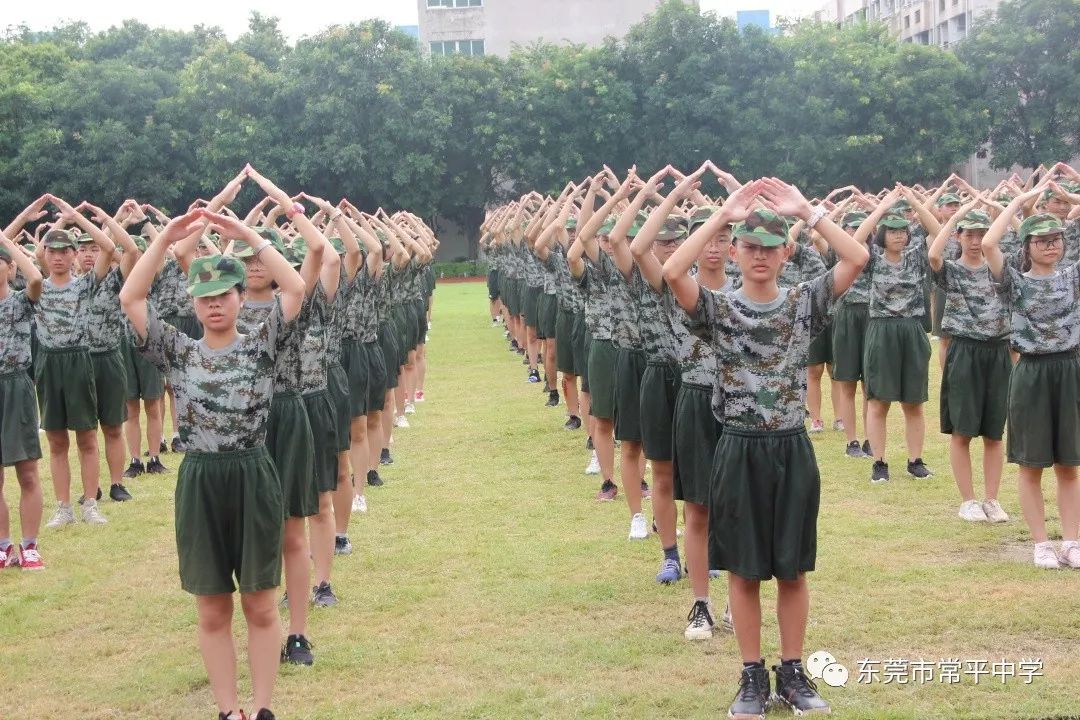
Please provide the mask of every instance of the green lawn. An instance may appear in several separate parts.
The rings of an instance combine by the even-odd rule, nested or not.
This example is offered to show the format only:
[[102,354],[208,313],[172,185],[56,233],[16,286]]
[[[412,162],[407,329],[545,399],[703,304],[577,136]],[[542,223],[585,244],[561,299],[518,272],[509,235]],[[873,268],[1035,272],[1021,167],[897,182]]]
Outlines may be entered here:
[[[334,586],[343,603],[314,613],[310,629],[318,661],[312,669],[282,669],[274,708],[280,718],[342,719],[555,718],[713,718],[726,714],[740,667],[733,636],[720,634],[710,643],[690,644],[681,637],[691,600],[687,583],[662,588],[653,581],[660,555],[657,541],[627,542],[628,516],[624,502],[596,504],[597,479],[585,476],[584,434],[563,431],[563,408],[545,408],[539,387],[525,383],[525,370],[490,323],[483,284],[441,285],[436,294],[426,401],[397,437],[385,487],[369,491],[370,514],[354,517],[351,536],[357,552],[335,564]],[[900,478],[904,455],[899,408],[894,411],[890,451],[895,481],[871,488],[868,462],[842,458],[843,435],[830,432],[814,437],[823,479],[817,571],[811,577],[813,603],[806,651],[828,650],[852,672],[847,688],[821,688],[840,718],[1036,718],[1075,713],[1080,706],[1080,618],[1077,601],[1080,573],[1039,571],[1030,564],[1030,539],[1019,516],[1013,467],[1007,469],[1001,501],[1014,520],[999,526],[965,524],[954,516],[959,502],[937,426],[935,359],[926,460],[938,476],[926,482]],[[134,503],[102,503],[110,524],[42,532],[46,573],[0,573],[0,719],[20,720],[49,717],[199,719],[215,713],[194,637],[194,603],[178,586],[172,526],[173,474],[131,481]],[[858,684],[858,659],[1043,660],[1043,675],[1030,683],[962,677],[960,684]],[[777,628],[769,611],[764,632],[766,656],[775,663]],[[1052,481],[1046,485],[1051,531],[1058,533]],[[17,508],[17,486],[10,471],[4,493]],[[714,580],[713,599],[723,607],[724,584]],[[53,495],[43,462],[47,518]],[[180,458],[169,454],[163,460],[175,471]],[[241,697],[251,698],[244,671]]]

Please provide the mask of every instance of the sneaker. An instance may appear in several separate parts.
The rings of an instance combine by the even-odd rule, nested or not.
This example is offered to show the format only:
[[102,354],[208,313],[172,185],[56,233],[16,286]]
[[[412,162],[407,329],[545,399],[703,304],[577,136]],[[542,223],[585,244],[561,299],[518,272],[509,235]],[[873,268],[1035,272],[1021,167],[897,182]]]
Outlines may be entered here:
[[[1059,563],[1064,566],[1075,569],[1080,569],[1080,547],[1074,544],[1066,548],[1063,546],[1059,556]],[[24,552],[24,570],[25,568],[25,550]]]
[[373,470],[369,470],[366,477],[366,481],[369,486],[376,487],[381,487],[384,483],[377,471]]
[[705,601],[697,600],[694,604],[687,618],[689,623],[684,632],[684,637],[688,640],[707,640],[712,639],[713,635],[714,622],[708,605]]
[[660,570],[656,576],[656,582],[663,584],[670,584],[681,580],[682,576],[682,570],[678,561],[671,558],[665,558],[663,562]]
[[116,502],[125,502],[131,500],[132,497],[123,484],[115,483],[110,486],[109,495],[112,500]]
[[182,453],[186,452],[186,447],[183,443],[178,436],[173,436],[171,443],[171,451],[174,453]]
[[734,720],[764,720],[771,693],[769,673],[764,666],[749,667],[744,667],[740,678],[739,689],[735,698],[728,711],[728,717]]
[[962,502],[958,512],[958,517],[966,521],[973,522],[986,522],[988,518],[980,502],[976,500],[970,500]]
[[646,481],[642,480],[641,483],[641,496],[643,500],[647,500],[651,498],[651,492],[649,487]]
[[148,461],[145,469],[147,474],[164,474],[170,470],[160,462],[159,457],[155,456]]
[[595,450],[595,446],[591,435],[587,437],[587,441],[585,445],[585,449],[589,451]]
[[1034,550],[1034,563],[1037,567],[1045,569],[1060,569],[1061,563],[1057,553],[1049,542],[1041,544],[1036,544]]
[[926,466],[921,457],[914,460],[909,460],[907,464],[907,471],[913,478],[922,479],[929,478],[933,476],[931,472]]
[[312,603],[315,608],[321,608],[330,607],[339,603],[338,599],[331,589],[329,582],[323,582],[312,588]]
[[219,712],[218,720],[248,720],[247,717],[241,709],[236,711],[224,712]]
[[[162,454],[169,452],[169,448],[164,439],[160,442],[159,449],[159,453]],[[178,442],[178,440],[174,438],[174,442]],[[149,450],[148,453],[149,455]]]
[[21,563],[19,549],[17,545],[13,544],[5,549],[0,549],[0,570],[7,569],[13,569],[19,567]]
[[140,459],[133,458],[128,468],[123,472],[123,477],[129,479],[133,479],[143,474],[147,470]]
[[869,458],[873,457],[870,446],[869,440],[868,439],[863,442],[862,446],[862,450],[865,457]]
[[380,455],[380,464],[385,465],[389,465],[393,463],[393,459],[390,454],[389,448],[382,448]]
[[[44,570],[45,566],[38,551],[36,543],[31,543],[26,547],[21,549],[21,566],[24,571],[37,571]],[[11,546],[16,553],[19,553],[18,546]]]
[[850,458],[860,459],[865,457],[861,445],[856,439],[847,444],[845,451],[845,455]]
[[367,509],[366,497],[361,495],[354,495],[353,498],[351,511],[354,513],[366,513],[368,508]]
[[593,451],[589,462],[585,471],[585,475],[596,475],[600,474],[601,470],[597,454]]
[[573,431],[580,429],[582,424],[581,419],[577,416],[571,415],[568,419],[564,425],[564,429]]
[[416,411],[414,403],[410,402],[406,402],[404,408],[404,412],[407,416],[407,414],[415,414]]
[[844,422],[840,419],[836,419],[833,423],[832,427],[834,431],[843,432],[845,428]]
[[888,464],[880,460],[878,460],[873,463],[871,482],[873,484],[878,484],[888,482],[890,478]]
[[560,401],[560,397],[558,391],[551,390],[548,399],[545,404],[546,407],[554,407],[558,406]]
[[353,548],[351,542],[347,536],[335,536],[335,542],[334,555],[348,555],[352,554]]
[[96,501],[87,500],[82,504],[81,513],[83,522],[96,525],[107,524],[107,520],[104,515],[100,512]]
[[734,634],[734,628],[729,604],[726,604],[721,620],[721,626],[724,631],[730,634]]
[[270,710],[266,708],[262,708],[251,720],[276,720],[275,716]]
[[631,518],[630,529],[628,538],[631,540],[642,540],[648,538],[648,526],[645,517],[642,513],[637,513]]
[[529,371],[528,382],[533,383],[540,383],[540,378],[538,370],[534,369]]
[[414,400],[416,403],[420,403],[425,402],[424,392],[421,390],[417,390],[415,393]]
[[45,526],[48,528],[58,528],[67,525],[76,523],[73,510],[69,504],[62,502],[58,502],[57,509],[52,517]]
[[616,485],[609,480],[605,480],[596,496],[596,501],[612,501],[618,496],[618,490]]
[[989,521],[995,523],[1007,522],[1009,518],[1008,514],[1004,511],[999,502],[995,499],[983,501],[982,506],[984,513]]
[[289,635],[283,648],[281,654],[281,662],[297,665],[312,666],[314,661],[313,653],[311,651],[312,646],[309,640],[303,635]]
[[515,338],[510,341],[510,345],[509,350],[512,352],[517,352],[519,348],[518,342],[517,342]]
[[823,421],[819,420],[812,420],[811,425],[809,431],[811,433],[820,433],[824,431],[824,425]]
[[776,676],[776,689],[773,697],[782,704],[791,708],[796,716],[801,716],[809,714],[830,714],[831,710],[830,706],[820,695],[814,682],[806,675],[800,661],[791,665],[779,665],[772,668]]
[[410,424],[404,415],[400,415],[395,418],[394,426],[398,428],[409,428]]

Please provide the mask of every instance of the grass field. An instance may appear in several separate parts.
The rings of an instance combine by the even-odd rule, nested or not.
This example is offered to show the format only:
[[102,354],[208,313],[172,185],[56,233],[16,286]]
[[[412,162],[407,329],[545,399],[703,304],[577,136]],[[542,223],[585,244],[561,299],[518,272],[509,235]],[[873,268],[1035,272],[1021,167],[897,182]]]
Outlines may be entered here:
[[[334,586],[343,603],[311,614],[317,664],[312,669],[282,668],[274,700],[279,719],[712,718],[723,716],[734,691],[740,663],[732,635],[693,645],[681,637],[691,600],[687,583],[661,588],[653,580],[661,553],[656,539],[630,544],[625,503],[595,504],[596,478],[584,476],[584,434],[562,431],[563,408],[545,408],[539,387],[525,383],[525,371],[487,315],[484,284],[440,285],[430,339],[427,401],[397,435],[386,487],[369,490],[370,514],[353,517],[351,536],[357,552],[335,564]],[[937,366],[934,360],[926,458],[937,477],[922,482],[900,477],[904,456],[899,408],[891,419],[892,484],[870,487],[868,463],[842,457],[843,435],[829,432],[814,437],[823,479],[817,571],[811,575],[812,606],[806,651],[828,650],[851,671],[847,688],[820,687],[839,718],[1043,718],[1080,713],[1080,573],[1039,571],[1030,564],[1030,538],[1018,514],[1015,467],[1007,468],[1001,502],[1014,519],[1005,525],[967,525],[954,516],[959,502],[937,426]],[[136,499],[122,506],[103,502],[109,525],[43,531],[40,544],[49,569],[42,574],[0,572],[0,720],[144,718],[190,720],[216,716],[195,641],[193,600],[179,589],[172,526],[173,486],[180,457],[168,455],[169,476],[139,478],[128,485]],[[857,682],[862,658],[885,660],[1042,661],[1042,677],[1001,681],[962,675],[959,684]],[[769,611],[763,633],[768,660],[776,663],[777,626]],[[17,486],[9,470],[5,489],[17,539]],[[1059,533],[1051,482],[1046,483],[1050,532]],[[724,583],[713,581],[713,601],[723,607]],[[43,462],[47,519],[53,493]],[[241,697],[251,698],[244,670]],[[242,619],[235,632],[243,644]]]

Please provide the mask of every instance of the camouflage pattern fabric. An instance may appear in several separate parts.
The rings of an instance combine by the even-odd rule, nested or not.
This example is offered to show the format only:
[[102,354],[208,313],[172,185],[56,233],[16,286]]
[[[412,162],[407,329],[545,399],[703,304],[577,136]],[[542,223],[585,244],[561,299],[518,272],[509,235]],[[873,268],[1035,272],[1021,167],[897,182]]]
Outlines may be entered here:
[[194,317],[195,313],[192,299],[187,290],[187,276],[174,258],[166,258],[162,269],[155,278],[150,293],[150,298],[163,317],[177,316]]
[[552,248],[547,262],[554,268],[556,279],[556,292],[560,309],[576,314],[583,312],[585,300],[584,294],[578,284],[573,280],[566,256],[566,249],[556,243]]
[[941,331],[947,336],[957,336],[983,341],[999,340],[1008,336],[1010,331],[1008,310],[995,291],[993,278],[987,265],[973,270],[959,261],[945,260],[941,271],[933,273],[934,282],[945,292],[946,299]]
[[614,267],[611,259],[602,251],[596,263],[584,256],[585,270],[578,282],[585,296],[584,317],[588,330],[594,339],[611,341],[612,337],[615,312],[613,304],[614,300],[609,290],[609,274],[605,268]]
[[1058,269],[1053,275],[1046,277],[1029,277],[1006,265],[1001,282],[995,285],[1011,313],[1011,345],[1017,351],[1024,354],[1044,354],[1071,351],[1080,346],[1080,319],[1077,315],[1077,306],[1080,301],[1080,265],[1072,264]]
[[641,274],[639,267],[635,264],[632,271],[631,284],[632,295],[637,306],[640,332],[648,360],[675,363],[678,358],[675,339],[663,303],[663,294],[655,290]]
[[793,287],[803,282],[807,282],[820,275],[824,274],[827,269],[821,256],[816,250],[803,244],[795,243],[792,256],[783,264],[777,283],[783,287]]
[[126,332],[126,323],[119,301],[119,294],[124,281],[119,268],[112,268],[97,285],[90,303],[87,316],[89,347],[92,352],[104,352],[119,348]]
[[83,346],[89,347],[87,317],[92,299],[97,286],[97,279],[92,271],[81,276],[73,277],[69,283],[61,288],[48,279],[44,279],[42,294],[35,306],[38,341],[42,347],[59,349]]
[[329,327],[332,323],[332,307],[328,300],[325,289],[320,281],[316,285],[310,297],[306,299],[303,312],[305,316],[305,329],[299,349],[299,389],[302,394],[309,394],[327,389],[328,352]]
[[240,310],[236,321],[237,331],[244,335],[252,334],[257,331],[260,325],[264,323],[271,311],[277,303],[276,299],[266,301],[246,300]]
[[[665,286],[663,298],[663,304],[672,333],[677,358],[680,368],[682,381],[694,384],[712,386],[716,383],[716,359],[711,344],[690,330],[693,324],[689,316],[677,302],[669,288]],[[732,292],[734,288],[729,278],[724,287],[715,291],[702,287],[702,290],[716,294]]]
[[1080,261],[1080,218],[1065,222],[1064,243],[1064,254],[1062,260],[1058,263],[1061,265],[1072,265]]
[[901,253],[900,261],[894,264],[886,260],[883,250],[877,246],[872,247],[868,266],[871,276],[869,313],[871,318],[896,317],[921,317],[925,315],[924,286],[929,277],[929,268],[924,238],[913,237]]
[[31,368],[31,338],[34,307],[27,296],[25,290],[10,291],[6,297],[0,301],[0,328],[4,328],[0,335],[0,374],[6,374]]

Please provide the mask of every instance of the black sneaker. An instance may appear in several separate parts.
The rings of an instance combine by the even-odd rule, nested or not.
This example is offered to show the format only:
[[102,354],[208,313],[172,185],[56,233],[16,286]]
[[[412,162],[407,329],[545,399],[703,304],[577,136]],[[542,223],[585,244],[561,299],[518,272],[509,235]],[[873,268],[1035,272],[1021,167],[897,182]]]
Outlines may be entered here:
[[791,708],[796,716],[800,716],[808,714],[829,714],[831,710],[830,705],[817,693],[817,686],[805,673],[801,663],[797,663],[790,665],[772,666],[776,677],[776,691],[774,696],[778,701]]
[[168,472],[168,468],[161,463],[160,458],[154,455],[146,465],[146,472],[149,474],[164,474]]
[[864,456],[868,458],[872,458],[873,456],[869,442],[867,438],[862,445],[862,449]]
[[876,460],[873,465],[872,470],[871,484],[877,484],[890,481],[888,464],[880,460]]
[[[159,453],[162,454],[169,452],[169,448],[164,438],[160,443],[159,449]],[[174,442],[177,442],[177,439],[174,439]],[[147,454],[149,455],[149,450]]]
[[516,339],[511,339],[509,348],[511,352],[516,352],[520,349]]
[[571,415],[568,419],[564,425],[564,429],[569,430],[575,430],[580,429],[581,425],[581,419],[577,416]]
[[539,383],[540,381],[539,371],[537,369],[533,369],[529,371],[528,382],[533,383]]
[[133,479],[144,473],[146,469],[141,460],[133,458],[128,468],[124,471],[123,476],[124,478]]
[[846,456],[850,458],[862,458],[866,457],[860,444],[856,439],[847,444],[845,452]]
[[275,716],[270,710],[266,708],[262,708],[251,720],[276,720]]
[[347,536],[335,536],[335,542],[334,555],[350,555],[353,551],[353,547],[350,540]]
[[117,483],[110,485],[109,495],[112,500],[118,502],[123,502],[133,499],[130,494],[122,484]]
[[242,710],[237,711],[219,712],[218,720],[236,720],[241,719],[245,717]]
[[766,713],[771,693],[770,678],[767,668],[763,666],[743,667],[737,694],[729,709],[728,717],[738,720],[763,719]]
[[591,451],[595,449],[593,439],[590,434],[587,439],[586,446],[586,450]]
[[382,448],[380,455],[380,464],[385,465],[389,465],[394,462],[391,456],[388,448]]
[[183,442],[177,437],[172,438],[171,445],[171,451],[174,453],[182,453],[186,451],[186,448]]
[[283,648],[281,654],[281,662],[297,665],[302,665],[309,666],[313,665],[314,657],[311,650],[312,646],[309,640],[304,635],[289,635]]
[[319,608],[323,608],[332,606],[338,604],[338,599],[332,590],[329,582],[323,582],[313,588],[312,593],[312,602],[314,607]]
[[377,487],[382,486],[384,483],[376,470],[368,470],[366,480],[368,486]]
[[907,471],[913,478],[922,479],[929,478],[933,476],[931,472],[927,467],[921,457],[914,460],[909,460],[907,464]]
[[545,405],[548,407],[554,407],[558,406],[560,401],[560,397],[558,391],[549,391],[549,396],[547,401]]

